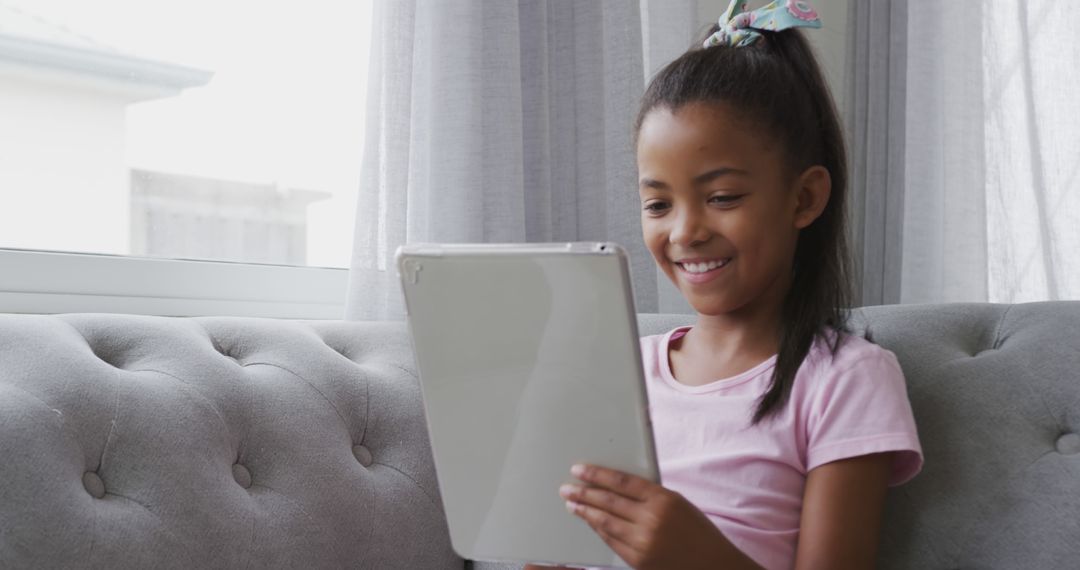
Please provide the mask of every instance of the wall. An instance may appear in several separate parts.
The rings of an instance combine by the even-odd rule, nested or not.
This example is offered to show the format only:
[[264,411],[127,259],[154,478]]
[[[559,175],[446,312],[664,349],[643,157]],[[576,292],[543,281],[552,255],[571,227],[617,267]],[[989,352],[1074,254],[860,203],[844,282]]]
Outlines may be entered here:
[[129,101],[122,97],[92,89],[82,89],[75,83],[64,84],[42,81],[14,69],[0,68],[0,166],[0,242],[1,247],[88,251],[104,253],[126,253],[128,238],[128,196],[127,173],[124,161],[124,112]]

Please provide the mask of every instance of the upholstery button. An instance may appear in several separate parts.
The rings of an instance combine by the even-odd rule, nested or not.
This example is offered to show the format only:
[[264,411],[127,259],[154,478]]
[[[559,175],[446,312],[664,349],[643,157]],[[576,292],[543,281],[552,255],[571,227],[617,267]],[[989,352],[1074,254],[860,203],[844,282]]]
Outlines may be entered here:
[[232,465],[232,473],[235,480],[240,486],[246,489],[252,485],[252,478],[248,469],[244,466],[238,463]]
[[1059,437],[1056,442],[1056,450],[1063,455],[1072,455],[1080,453],[1080,434],[1074,433],[1068,433]]
[[82,482],[87,492],[92,496],[98,499],[104,498],[105,490],[103,481],[97,473],[90,471],[83,473]]
[[360,463],[365,467],[370,467],[373,463],[373,457],[369,449],[362,445],[355,445],[352,449],[354,455],[358,462]]

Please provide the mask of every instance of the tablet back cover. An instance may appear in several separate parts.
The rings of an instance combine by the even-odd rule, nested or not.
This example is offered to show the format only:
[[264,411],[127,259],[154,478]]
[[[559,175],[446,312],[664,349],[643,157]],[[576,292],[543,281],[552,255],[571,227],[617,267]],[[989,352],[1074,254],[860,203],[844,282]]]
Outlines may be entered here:
[[398,260],[437,473],[453,546],[462,557],[477,560],[547,561],[589,565],[624,565],[584,522],[567,512],[556,490],[571,479],[569,466],[581,462],[607,466],[658,481],[626,254],[617,244],[406,246],[399,251]]

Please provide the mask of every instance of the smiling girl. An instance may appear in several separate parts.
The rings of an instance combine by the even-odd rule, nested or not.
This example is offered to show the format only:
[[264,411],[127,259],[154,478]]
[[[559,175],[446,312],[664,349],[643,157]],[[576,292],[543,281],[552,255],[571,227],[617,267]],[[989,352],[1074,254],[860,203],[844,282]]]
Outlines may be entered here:
[[907,482],[921,470],[922,455],[901,369],[893,353],[845,331],[849,291],[844,220],[846,173],[844,144],[835,108],[818,65],[798,27],[820,27],[816,14],[805,2],[779,0],[750,13],[733,1],[701,49],[691,50],[662,70],[648,86],[636,125],[643,237],[655,261],[697,311],[696,324],[641,339],[651,415],[663,486],[599,466],[574,466],[571,473],[579,482],[558,490],[571,512],[585,521],[629,566],[639,569],[748,568],[873,568],[887,487]]

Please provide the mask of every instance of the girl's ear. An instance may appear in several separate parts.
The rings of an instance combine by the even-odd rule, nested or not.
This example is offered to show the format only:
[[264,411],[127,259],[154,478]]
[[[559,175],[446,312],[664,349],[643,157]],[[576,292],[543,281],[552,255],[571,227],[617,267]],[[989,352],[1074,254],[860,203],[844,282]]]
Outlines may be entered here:
[[828,170],[824,166],[817,165],[809,168],[800,175],[797,184],[797,200],[794,220],[796,229],[803,229],[815,221],[823,212],[831,194],[831,177]]

